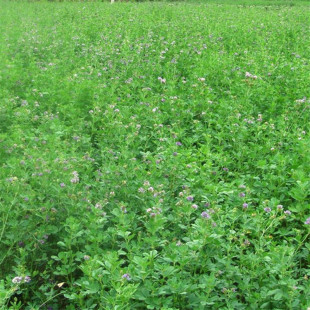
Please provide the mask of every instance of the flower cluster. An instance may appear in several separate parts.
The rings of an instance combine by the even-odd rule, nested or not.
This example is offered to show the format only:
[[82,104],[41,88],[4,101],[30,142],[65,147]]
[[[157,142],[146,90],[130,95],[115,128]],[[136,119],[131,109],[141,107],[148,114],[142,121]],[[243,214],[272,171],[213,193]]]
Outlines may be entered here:
[[154,217],[162,213],[162,209],[158,207],[151,207],[153,208],[149,208],[145,211],[148,213],[149,213],[150,217]]
[[248,72],[246,72],[245,75],[246,78],[257,79],[258,77],[257,76],[252,74]]
[[161,77],[158,77],[158,81],[159,79],[160,83],[165,84],[166,83],[166,79]]
[[12,279],[12,283],[16,284],[23,283],[29,283],[31,280],[30,276],[17,276]]
[[71,181],[71,183],[75,184],[79,182],[79,176],[77,171],[73,171],[72,173],[73,177],[70,181]]
[[211,218],[210,214],[206,211],[204,211],[201,213],[201,217],[206,219],[210,219]]

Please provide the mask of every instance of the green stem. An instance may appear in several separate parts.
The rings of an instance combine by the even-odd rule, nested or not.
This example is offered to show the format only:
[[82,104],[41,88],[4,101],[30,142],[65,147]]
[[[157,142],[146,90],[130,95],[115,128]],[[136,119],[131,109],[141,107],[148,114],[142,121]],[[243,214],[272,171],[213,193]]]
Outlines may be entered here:
[[307,235],[305,237],[301,242],[297,249],[296,248],[295,252],[296,254],[307,239],[309,237],[310,233],[310,230]]
[[48,302],[58,296],[62,294],[62,293],[63,292],[59,293],[46,300],[43,304],[40,305],[38,309],[39,309],[43,306]]

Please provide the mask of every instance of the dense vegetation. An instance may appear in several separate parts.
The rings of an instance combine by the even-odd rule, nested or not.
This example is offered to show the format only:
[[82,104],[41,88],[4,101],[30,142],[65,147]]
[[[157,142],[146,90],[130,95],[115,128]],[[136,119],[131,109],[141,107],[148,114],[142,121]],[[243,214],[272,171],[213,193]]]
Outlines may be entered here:
[[237,5],[236,1],[226,4],[208,3],[114,3],[13,3],[1,1],[0,24],[0,280],[0,309],[7,309],[276,309],[307,309],[310,305],[309,265],[310,197],[310,74],[310,11],[306,1],[287,6],[285,1],[272,1],[282,5]]

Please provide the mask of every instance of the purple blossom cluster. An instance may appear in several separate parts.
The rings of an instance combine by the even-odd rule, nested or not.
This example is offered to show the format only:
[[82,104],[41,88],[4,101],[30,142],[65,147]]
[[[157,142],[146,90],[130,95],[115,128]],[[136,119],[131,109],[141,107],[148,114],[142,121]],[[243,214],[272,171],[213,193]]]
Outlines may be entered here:
[[204,211],[201,213],[201,217],[206,219],[210,219],[211,218],[210,214],[206,211]]
[[122,275],[122,278],[128,280],[126,281],[130,281],[131,280],[131,276],[127,273],[126,273]]
[[162,213],[162,209],[158,207],[151,207],[153,208],[149,208],[145,211],[151,216],[149,217],[156,217],[156,216],[161,214]]
[[73,177],[70,181],[71,181],[71,183],[75,184],[79,182],[79,176],[77,171],[73,171],[72,173]]
[[17,276],[12,279],[12,283],[16,284],[23,283],[29,283],[31,280],[30,276]]

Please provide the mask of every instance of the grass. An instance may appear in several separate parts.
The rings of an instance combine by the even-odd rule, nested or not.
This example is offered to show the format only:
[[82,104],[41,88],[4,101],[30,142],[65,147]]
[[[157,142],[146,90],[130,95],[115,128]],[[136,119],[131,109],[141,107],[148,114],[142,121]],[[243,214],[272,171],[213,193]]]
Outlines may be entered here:
[[302,1],[258,1],[250,2],[239,1],[184,3],[50,3],[0,2],[0,247],[0,309],[307,309],[310,305],[309,265],[310,149],[309,123],[310,93],[309,59],[310,51],[309,4]]

